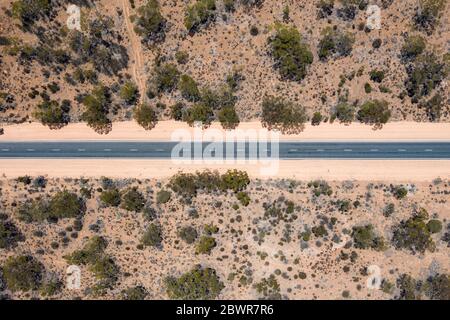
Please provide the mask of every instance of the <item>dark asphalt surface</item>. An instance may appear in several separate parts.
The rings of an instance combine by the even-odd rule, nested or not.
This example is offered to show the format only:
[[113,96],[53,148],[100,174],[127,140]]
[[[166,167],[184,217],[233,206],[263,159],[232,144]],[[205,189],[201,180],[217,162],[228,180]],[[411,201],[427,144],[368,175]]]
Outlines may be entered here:
[[[279,159],[307,159],[311,158],[334,159],[450,159],[450,143],[444,142],[431,143],[427,142],[413,143],[400,142],[396,143],[381,143],[377,142],[359,143],[348,142],[330,143],[300,142],[281,142],[279,146]],[[171,157],[172,150],[177,143],[173,142],[128,142],[107,141],[103,142],[0,142],[0,158],[133,158],[166,159]],[[245,158],[249,158],[249,143],[244,146],[234,144],[234,157],[242,158],[245,148]],[[262,150],[268,150],[268,156],[271,156],[271,148],[269,143],[267,146],[261,146]],[[225,145],[223,145],[224,155],[227,155]],[[206,147],[209,143],[204,143],[202,147]],[[193,143],[190,149],[194,150]]]

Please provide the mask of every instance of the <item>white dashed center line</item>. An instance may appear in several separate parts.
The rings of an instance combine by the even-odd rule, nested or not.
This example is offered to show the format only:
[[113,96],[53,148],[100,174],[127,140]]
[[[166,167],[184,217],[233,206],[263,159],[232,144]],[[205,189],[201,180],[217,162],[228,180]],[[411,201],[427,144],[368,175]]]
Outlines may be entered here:
[[399,152],[405,152],[407,150],[405,149],[398,149]]
[[8,152],[10,150],[8,149],[3,149],[0,151],[4,152]]
[[344,149],[345,152],[352,152],[352,149]]
[[136,152],[139,150],[137,149],[131,149],[128,151],[132,152]]
[[36,150],[34,149],[27,149],[28,152],[34,152]]
[[423,151],[428,152],[432,152],[434,150],[430,149],[426,149]]
[[369,151],[374,152],[378,152],[380,150],[376,149],[372,149]]
[[52,149],[53,152],[57,152],[61,151],[61,149]]
[[84,152],[86,150],[84,149],[78,149],[79,152]]
[[322,149],[318,149],[315,151],[320,152],[324,152],[324,150]]
[[110,149],[104,149],[105,152],[110,152],[112,150]]

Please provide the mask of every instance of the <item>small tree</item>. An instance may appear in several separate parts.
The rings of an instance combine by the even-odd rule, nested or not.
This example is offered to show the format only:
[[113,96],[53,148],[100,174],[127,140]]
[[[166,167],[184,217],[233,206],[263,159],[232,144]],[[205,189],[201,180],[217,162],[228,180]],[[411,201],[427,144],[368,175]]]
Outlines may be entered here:
[[424,38],[422,36],[418,35],[411,35],[406,38],[403,46],[401,50],[401,56],[403,61],[409,61],[414,59],[420,55],[425,51],[426,46],[426,42]]
[[355,115],[355,109],[352,105],[345,103],[341,103],[336,107],[335,114],[337,119],[342,123],[346,125],[348,125],[352,123],[354,119]]
[[180,79],[180,81],[178,87],[183,97],[184,98],[188,100],[188,101],[195,102],[199,101],[201,97],[200,92],[196,83],[194,79],[187,75],[182,75]]
[[211,123],[214,117],[214,114],[212,109],[206,105],[202,103],[198,103],[200,104],[196,104],[189,109],[188,109],[184,115],[184,119],[190,126],[194,126],[195,122],[201,122],[204,127],[208,127]]
[[318,47],[318,53],[320,60],[325,61],[332,56],[337,58],[350,55],[351,54],[354,41],[354,37],[348,33],[343,33],[337,30],[330,28],[326,28],[322,33],[323,37],[320,41]]
[[106,190],[101,193],[100,196],[100,200],[105,204],[108,206],[117,207],[120,205],[121,201],[120,193],[118,189],[114,188],[112,189]]
[[158,120],[157,117],[156,113],[152,107],[147,104],[142,104],[134,110],[134,118],[136,122],[146,130],[150,130],[154,128],[156,125]]
[[45,272],[44,266],[33,257],[31,256],[15,256],[7,259],[3,267],[3,276],[6,282],[8,289],[14,292],[19,291],[24,291],[37,290],[41,286],[44,270]]
[[374,125],[374,128],[377,129],[382,128],[383,124],[387,123],[391,116],[391,112],[387,102],[383,100],[374,100],[372,101],[368,101],[363,104],[358,112],[357,116],[359,121],[366,124]]
[[172,276],[165,279],[165,282],[167,293],[170,299],[191,300],[209,300],[217,298],[217,297],[225,286],[217,275],[215,270],[210,268],[202,268],[199,264],[190,271],[182,275],[178,278]]
[[308,66],[313,63],[313,55],[306,44],[303,43],[300,33],[294,27],[278,26],[275,35],[269,39],[270,53],[275,60],[275,67],[279,70],[280,74],[283,79],[295,81],[299,82],[306,77]]
[[137,87],[135,83],[128,81],[122,87],[119,94],[122,99],[128,104],[130,105],[134,105],[137,101],[139,96],[139,92]]
[[262,124],[270,130],[274,129],[280,131],[285,134],[294,134],[302,132],[304,129],[304,125],[307,120],[305,108],[288,101],[283,100],[282,98],[270,96],[266,96],[263,101],[262,106]]
[[194,243],[198,236],[198,234],[194,227],[188,226],[181,228],[178,232],[178,236],[188,244],[190,244]]
[[83,100],[83,105],[87,108],[84,112],[81,117],[84,121],[98,133],[108,133],[111,129],[111,122],[108,117],[109,109],[109,102],[108,93],[106,87],[100,85],[95,88],[92,93],[86,96]]
[[446,0],[420,0],[420,4],[416,13],[413,19],[416,26],[419,30],[425,31],[430,35],[434,30],[439,21],[446,6]]
[[121,207],[126,210],[131,211],[138,212],[142,211],[143,208],[145,204],[145,199],[142,194],[136,187],[134,187],[129,189],[123,194],[121,202],[122,203]]
[[53,100],[49,101],[45,100],[37,106],[35,111],[33,115],[38,120],[44,125],[45,125],[52,129],[58,129],[68,124],[70,119],[69,115],[63,110],[58,102]]
[[153,224],[150,224],[147,230],[144,234],[142,238],[142,244],[146,246],[160,247],[163,240],[161,227],[157,225],[152,223]]
[[197,2],[187,8],[187,11],[185,17],[184,23],[187,30],[194,32],[198,30],[202,25],[206,25],[215,19],[216,13],[215,14],[216,6],[215,0],[197,0]]
[[147,0],[144,5],[137,9],[137,18],[134,20],[135,24],[134,31],[142,37],[142,41],[148,44],[152,44],[158,42],[163,41],[165,37],[165,29],[166,21],[160,12],[160,8],[159,4],[157,0]]
[[234,107],[228,106],[230,107],[225,107],[221,109],[218,115],[218,118],[221,123],[222,127],[225,129],[234,129],[238,126],[240,122],[239,117]]

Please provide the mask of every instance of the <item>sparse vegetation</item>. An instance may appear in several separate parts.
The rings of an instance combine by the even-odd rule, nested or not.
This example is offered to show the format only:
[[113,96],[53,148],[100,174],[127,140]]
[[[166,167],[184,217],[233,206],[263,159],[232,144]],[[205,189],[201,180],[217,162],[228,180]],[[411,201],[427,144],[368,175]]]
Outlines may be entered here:
[[286,101],[278,97],[266,96],[262,105],[262,124],[270,130],[278,130],[285,134],[301,133],[304,129],[304,125],[307,120],[306,110],[302,107],[289,101]]

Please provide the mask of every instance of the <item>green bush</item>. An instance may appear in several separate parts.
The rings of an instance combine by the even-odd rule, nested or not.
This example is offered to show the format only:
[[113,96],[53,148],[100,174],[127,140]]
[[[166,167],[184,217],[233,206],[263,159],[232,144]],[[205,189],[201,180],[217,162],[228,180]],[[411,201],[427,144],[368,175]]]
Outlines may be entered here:
[[189,60],[189,54],[185,51],[177,51],[175,55],[175,60],[176,58],[177,63],[182,64],[186,64]]
[[200,122],[204,128],[208,127],[212,122],[214,118],[214,114],[212,109],[206,105],[202,103],[198,103],[193,106],[187,110],[185,114],[183,115],[183,119],[191,126],[193,126],[196,122]]
[[189,101],[194,102],[195,102],[199,101],[201,97],[200,92],[196,83],[194,79],[187,75],[182,75],[179,82],[178,87],[180,91],[182,96]]
[[50,200],[49,205],[49,211],[50,217],[57,218],[75,218],[80,216],[84,214],[85,207],[83,202],[81,198],[79,198],[77,194],[65,190],[55,194]]
[[174,90],[177,86],[180,78],[180,73],[175,65],[170,63],[167,63],[162,65],[158,65],[154,68],[152,80],[151,78],[150,83],[151,88],[155,91],[155,94],[165,92],[170,92]]
[[102,202],[108,206],[114,207],[118,207],[120,205],[121,201],[120,193],[118,189],[115,188],[103,191],[100,195],[100,199]]
[[258,294],[262,295],[264,299],[273,300],[281,300],[282,297],[280,293],[280,286],[278,282],[273,274],[271,274],[268,278],[264,278],[258,283],[254,285],[254,287],[258,293]]
[[286,101],[279,97],[267,96],[263,99],[262,108],[262,124],[270,130],[278,130],[285,134],[298,134],[304,130],[304,125],[307,120],[307,116],[305,108],[289,101]]
[[285,79],[299,82],[306,77],[308,66],[313,63],[313,55],[307,45],[303,43],[300,33],[293,27],[281,26],[277,26],[276,34],[269,39],[270,53],[276,61],[275,67],[279,70],[281,77]]
[[351,54],[354,42],[354,38],[351,34],[347,33],[343,33],[339,31],[329,27],[322,32],[323,37],[320,41],[318,47],[318,55],[321,61],[325,61],[331,57],[336,57],[336,58],[348,56]]
[[446,301],[450,300],[450,276],[445,274],[437,274],[428,278],[424,284],[424,289],[425,295],[429,297],[432,300],[442,300]]
[[209,24],[210,22],[214,20],[216,15],[215,11],[216,9],[216,5],[215,0],[197,0],[197,2],[187,8],[186,14],[184,22],[186,29],[192,32],[198,31],[200,26]]
[[157,115],[153,108],[147,104],[143,104],[134,109],[134,118],[136,122],[146,130],[150,130],[154,128],[156,125],[158,120]]
[[135,287],[131,287],[124,290],[122,290],[121,294],[122,300],[135,300],[133,301],[144,300],[148,295],[148,293],[146,289],[142,286],[133,286]]
[[225,107],[219,111],[218,118],[221,124],[224,129],[234,129],[238,126],[240,122],[239,117],[234,107],[228,106],[230,107]]
[[94,236],[86,243],[83,249],[74,251],[72,254],[64,256],[65,259],[68,263],[76,265],[86,265],[93,264],[104,255],[104,251],[107,246],[107,241],[102,237],[98,236]]
[[380,128],[387,123],[391,116],[391,111],[389,110],[389,106],[387,102],[383,100],[375,100],[371,101],[368,101],[363,104],[357,114],[358,120],[363,123],[373,125],[376,129]]
[[331,196],[333,192],[331,187],[326,181],[320,180],[316,180],[308,183],[308,187],[313,189],[313,192],[314,196],[319,197],[317,196],[324,195]]
[[326,229],[323,225],[318,225],[320,226],[313,226],[311,230],[314,235],[318,238],[323,237],[328,235],[328,233]]
[[160,226],[152,223],[153,224],[150,224],[143,236],[141,241],[143,245],[148,246],[156,247],[160,247],[163,240],[162,235],[162,231]]
[[315,112],[313,115],[313,116],[311,120],[311,124],[314,126],[318,126],[322,122],[323,118],[322,114],[319,112]]
[[375,69],[371,71],[369,75],[370,75],[370,79],[375,82],[380,83],[382,82],[385,77],[385,72],[381,70],[377,70]]
[[206,236],[202,236],[199,240],[196,246],[196,254],[210,254],[213,248],[216,247],[216,242],[214,237]]
[[60,104],[56,101],[51,100],[51,101],[44,100],[44,101],[36,106],[36,110],[34,111],[33,116],[44,125],[45,125],[52,129],[58,129],[68,124],[70,120],[69,115],[61,108]]
[[43,274],[45,270],[43,265],[31,256],[16,256],[14,257],[9,257],[3,265],[3,276],[7,286],[7,288],[13,292],[20,291],[38,290],[42,283]]
[[95,88],[92,93],[86,96],[83,100],[83,104],[86,108],[81,117],[82,120],[87,122],[88,126],[92,127],[96,132],[103,133],[108,133],[111,129],[111,121],[108,117],[109,109],[109,102],[108,93],[106,87],[100,85]]
[[137,9],[137,16],[134,21],[135,24],[134,31],[143,38],[143,41],[149,44],[155,43],[164,40],[165,36],[165,30],[166,21],[160,12],[160,8],[159,4],[157,0],[147,0],[146,3]]
[[112,258],[107,256],[103,256],[98,259],[91,265],[89,269],[94,275],[98,280],[102,281],[103,285],[107,284],[109,287],[117,281],[119,273],[119,269]]
[[249,177],[247,173],[243,171],[239,171],[235,169],[236,170],[229,170],[223,175],[222,176],[222,180],[225,188],[228,189],[232,190],[235,192],[237,192],[245,190],[250,182],[250,181]]
[[160,190],[157,194],[157,203],[160,204],[164,204],[171,200],[171,193],[168,191],[164,190]]
[[60,293],[63,286],[62,282],[58,279],[48,279],[43,282],[39,290],[40,294],[44,297],[51,297],[56,295],[56,294]]
[[427,224],[427,228],[429,232],[433,234],[435,233],[439,233],[442,229],[443,228],[442,223],[441,221],[436,219],[431,219]]
[[446,0],[420,0],[420,4],[415,15],[414,14],[413,20],[416,26],[419,30],[426,31],[429,35],[433,32],[436,26],[439,22],[439,20],[446,6]]
[[368,225],[362,226],[353,227],[352,238],[353,236],[354,247],[360,249],[373,249],[377,251],[385,250],[386,246],[384,240],[382,237],[376,235],[374,229],[373,225],[369,224]]
[[139,91],[135,83],[128,81],[122,86],[120,90],[119,95],[126,103],[130,105],[134,105],[137,101],[139,96]]
[[19,19],[21,22],[23,27],[28,28],[32,26],[36,21],[47,16],[49,16],[52,10],[52,5],[50,0],[17,0],[12,3],[12,13],[13,17]]
[[145,204],[145,199],[141,192],[139,192],[137,188],[135,187],[128,189],[122,196],[121,203],[121,207],[126,210],[128,211],[141,212]]
[[345,103],[341,103],[336,106],[335,115],[338,120],[342,123],[347,125],[352,123],[354,119],[355,115],[355,109],[352,105]]
[[199,264],[190,271],[182,275],[178,278],[172,276],[165,279],[165,284],[168,295],[170,299],[185,300],[211,300],[217,298],[224,286],[217,275],[215,270],[210,268],[202,268]]
[[427,227],[424,216],[417,216],[412,217],[407,220],[402,221],[394,230],[393,238],[393,242],[397,249],[408,249],[414,253],[415,252],[425,253],[425,250],[434,251],[435,245],[431,237],[431,234]]
[[18,218],[21,221],[29,223],[34,222],[42,222],[46,220],[49,216],[48,203],[40,198],[35,200],[26,202],[19,207],[17,212]]
[[243,206],[247,207],[249,205],[251,200],[250,197],[247,192],[238,192],[236,196],[237,196],[237,198]]
[[317,3],[317,7],[319,11],[318,13],[318,17],[322,19],[332,15],[334,7],[334,0],[321,0]]
[[0,249],[9,249],[15,246],[17,243],[25,240],[24,236],[21,233],[16,226],[16,225],[11,222],[2,220],[0,220]]
[[435,95],[428,100],[422,103],[421,104],[422,108],[424,108],[426,112],[426,114],[429,120],[430,121],[434,122],[435,121],[439,121],[441,117],[444,104],[444,99],[440,93],[436,93]]
[[424,52],[426,47],[426,42],[424,38],[422,36],[418,35],[411,35],[406,38],[403,46],[401,50],[401,56],[404,62],[405,61],[413,60]]
[[391,190],[392,193],[396,199],[400,200],[406,197],[408,193],[408,191],[405,187],[401,186],[393,186]]
[[198,236],[198,234],[194,227],[188,226],[184,227],[182,227],[178,232],[178,236],[188,244],[191,244],[195,242]]
[[446,64],[439,59],[434,53],[426,53],[416,58],[412,65],[407,66],[407,78],[405,84],[406,90],[413,103],[418,102],[423,97],[427,96],[444,81],[448,72],[446,68]]
[[388,217],[392,215],[395,211],[395,207],[394,203],[391,203],[387,204],[383,211],[383,215],[386,217]]
[[185,104],[181,102],[177,102],[177,103],[170,107],[170,117],[175,120],[178,121],[184,120],[183,119],[183,117],[185,108]]

